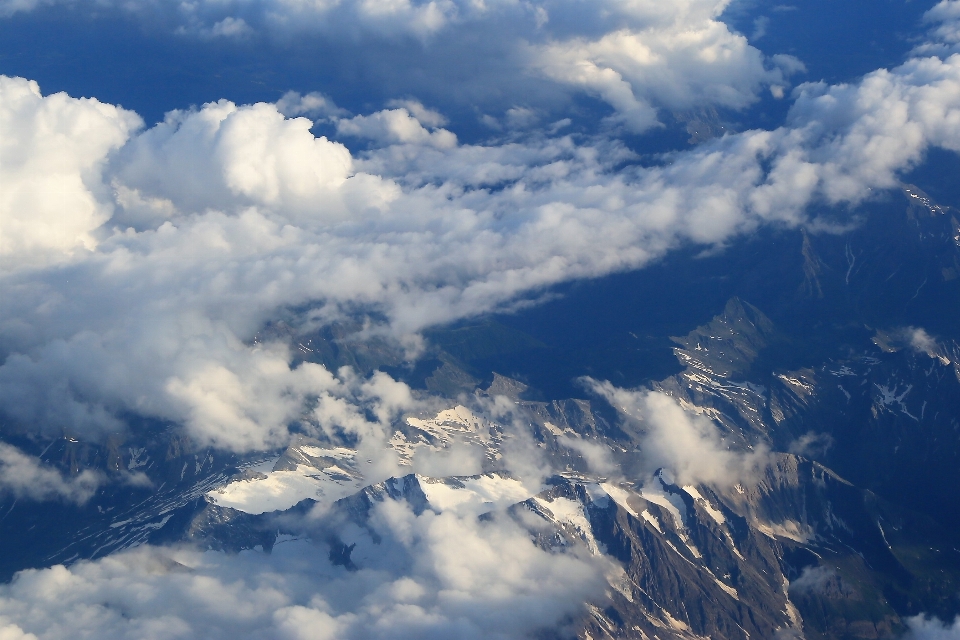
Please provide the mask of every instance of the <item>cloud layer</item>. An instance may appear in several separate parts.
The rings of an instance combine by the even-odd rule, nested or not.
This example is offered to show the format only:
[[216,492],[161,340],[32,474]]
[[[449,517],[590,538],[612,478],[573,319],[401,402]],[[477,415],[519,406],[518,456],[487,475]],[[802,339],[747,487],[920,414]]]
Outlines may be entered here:
[[[779,97],[803,65],[788,55],[765,55],[720,20],[728,0],[689,0],[667,3],[603,0],[587,4],[574,0],[518,1],[426,0],[332,0],[328,1],[268,0],[172,2],[165,0],[125,2],[79,0],[68,3],[78,13],[111,13],[130,17],[182,39],[200,40],[216,51],[217,46],[314,46],[319,40],[336,63],[365,70],[344,82],[351,85],[375,84],[378,78],[396,85],[401,97],[414,90],[479,113],[483,122],[518,125],[512,115],[524,110],[543,113],[551,121],[562,119],[560,111],[583,93],[597,99],[601,109],[612,113],[606,124],[642,131],[658,126],[660,110],[685,110],[707,106],[739,110],[771,91]],[[48,5],[68,4],[62,0],[0,0],[0,19]]]
[[[6,358],[0,369],[0,411],[22,428],[91,434],[123,428],[117,416],[130,411],[183,424],[196,440],[243,452],[283,442],[290,422],[301,420],[305,397],[363,403],[340,375],[310,364],[291,369],[284,345],[251,343],[258,330],[285,308],[311,309],[299,320],[315,324],[371,312],[387,319],[371,329],[404,341],[429,325],[483,313],[550,284],[643,266],[685,242],[717,247],[762,225],[829,224],[807,218],[810,203],[853,207],[872,193],[896,185],[898,172],[917,164],[930,144],[960,150],[960,56],[912,58],[896,69],[875,71],[854,85],[800,85],[786,126],[731,135],[674,155],[664,165],[642,168],[616,139],[534,135],[513,143],[460,145],[439,114],[410,99],[373,114],[348,117],[321,96],[288,96],[279,104],[236,105],[225,100],[169,114],[164,122],[145,130],[136,115],[94,100],[42,95],[35,83],[9,77],[0,81],[4,143],[2,219],[0,341]],[[676,31],[678,13],[645,5],[617,10]],[[308,119],[281,114],[312,112],[334,122],[342,142],[314,136]],[[694,26],[712,18],[717,9],[695,4],[680,6]],[[630,59],[633,45],[626,39],[604,53],[607,61]],[[725,76],[677,70],[688,82]],[[360,136],[374,147],[353,153],[347,145]],[[678,51],[687,46],[679,35],[663,41]],[[686,85],[666,81],[682,102]]]
[[241,638],[325,639],[520,638],[537,629],[550,627],[584,610],[582,602],[602,596],[605,584],[601,568],[594,560],[569,553],[550,553],[535,546],[523,530],[507,518],[482,523],[448,513],[414,515],[404,503],[387,502],[380,505],[372,520],[379,544],[363,533],[353,554],[359,557],[367,547],[376,547],[356,573],[330,564],[326,545],[297,540],[277,544],[272,554],[245,552],[236,557],[214,552],[141,547],[96,561],[22,572],[9,584],[0,586],[0,638],[60,638],[95,637],[104,639]]
[[[349,114],[322,94],[287,94],[276,104],[239,105],[223,100],[172,113],[149,129],[135,113],[94,100],[44,94],[29,79],[0,77],[0,413],[7,429],[90,438],[125,429],[124,416],[139,415],[177,424],[198,444],[245,453],[283,445],[296,432],[354,435],[373,479],[396,471],[383,446],[398,415],[427,407],[407,386],[380,372],[370,377],[293,360],[289,345],[256,339],[264,324],[283,316],[296,331],[347,318],[415,353],[424,328],[503,307],[557,283],[639,268],[686,244],[715,249],[764,225],[829,228],[849,221],[845,212],[890,186],[933,145],[960,151],[960,55],[954,54],[960,2],[943,2],[928,14],[932,36],[903,64],[844,85],[804,84],[792,90],[789,120],[780,128],[731,134],[645,166],[616,136],[656,128],[663,112],[709,106],[741,110],[767,91],[783,97],[800,64],[789,57],[767,57],[717,19],[726,3],[714,1],[495,2],[261,1],[123,4],[125,12],[160,8],[183,37],[234,38],[305,33],[334,38],[412,39],[417,46],[503,31],[487,54],[508,62],[510,83],[535,78],[562,92],[591,94],[610,107],[606,124],[594,138],[563,135],[566,120],[536,129],[545,114],[526,104],[509,104],[485,121],[504,139],[464,145],[441,114],[405,94],[374,113]],[[284,541],[269,555],[248,552],[235,557],[183,549],[143,548],[91,562],[24,572],[0,590],[0,638],[190,638],[517,638],[582,612],[582,602],[603,597],[604,581],[596,559],[541,550],[508,518],[479,521],[452,513],[414,515],[404,504],[387,502],[373,516],[379,547],[369,533],[355,532],[356,552],[368,560],[356,573],[332,566],[324,544]],[[752,475],[766,461],[765,452],[730,452],[714,425],[660,393],[629,391],[594,382],[592,388],[639,425],[648,470],[666,467],[680,484],[725,483]],[[88,472],[68,479],[14,448],[0,444],[0,490],[25,499],[85,502],[103,479]],[[550,472],[535,444],[517,436],[503,453],[508,466],[533,485]],[[439,474],[478,470],[478,452],[465,448],[414,460],[418,470]],[[618,472],[608,450],[566,435],[559,443],[579,453],[597,474]],[[915,637],[956,637],[956,626],[914,618]],[[513,403],[500,398],[487,402],[496,418],[517,419]],[[31,10],[32,0],[0,0],[0,14]],[[834,219],[811,218],[810,205],[834,207]],[[916,332],[913,345],[929,351],[929,336]]]

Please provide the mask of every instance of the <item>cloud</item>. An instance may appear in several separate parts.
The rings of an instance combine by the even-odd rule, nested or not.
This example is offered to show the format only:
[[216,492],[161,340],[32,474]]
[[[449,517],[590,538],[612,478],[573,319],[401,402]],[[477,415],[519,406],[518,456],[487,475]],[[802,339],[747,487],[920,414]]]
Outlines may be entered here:
[[[239,107],[228,101],[206,104],[200,111],[175,111],[168,114],[164,121],[128,142],[114,160],[112,182],[123,198],[123,213],[113,221],[120,225],[129,223],[139,229],[146,225],[155,227],[169,219],[170,212],[199,213],[207,209],[235,210],[239,207],[261,205],[285,214],[288,219],[298,214],[306,215],[343,216],[342,207],[337,207],[341,187],[352,172],[352,154],[341,144],[313,136],[309,131],[314,124],[304,117],[284,118],[276,105],[258,104]],[[319,98],[309,96],[296,105],[286,97],[281,106],[288,109],[319,109]],[[173,207],[160,205],[156,203],[171,203]],[[318,209],[317,202],[328,205]]]
[[[383,374],[360,380],[347,368],[334,375],[318,364],[305,363],[291,369],[287,349],[276,346],[248,347],[236,341],[225,327],[191,326],[192,317],[179,317],[182,327],[162,327],[148,321],[142,328],[151,336],[123,335],[94,340],[87,331],[68,341],[56,341],[32,356],[10,356],[0,369],[0,402],[8,419],[15,425],[53,437],[66,433],[93,439],[125,427],[115,415],[128,405],[147,415],[181,424],[197,444],[241,452],[274,448],[288,444],[290,427],[316,435],[335,435],[339,430],[370,441],[370,447],[385,440],[385,428],[402,411],[418,408],[407,387]],[[101,371],[101,375],[91,379],[90,369]]]
[[615,387],[609,383],[586,379],[588,387],[606,400],[641,431],[640,452],[649,473],[661,468],[669,471],[679,485],[706,483],[722,486],[731,486],[737,482],[754,479],[761,468],[769,463],[769,452],[759,445],[752,451],[733,450],[725,441],[716,425],[706,417],[684,410],[677,401],[662,392],[625,390]]
[[568,435],[564,435],[557,441],[562,445],[575,451],[581,455],[587,463],[591,471],[598,474],[608,476],[617,473],[617,464],[613,461],[609,447],[600,443]]
[[94,250],[97,243],[91,232],[109,219],[113,210],[100,177],[106,156],[124,143],[130,134],[143,124],[137,114],[91,99],[73,99],[62,93],[42,98],[38,84],[23,79],[0,76],[0,130],[4,131],[0,169],[0,219],[2,226],[0,237],[0,270],[10,269],[13,259],[18,268],[65,260],[84,251]]
[[28,633],[51,640],[89,635],[108,640],[123,638],[337,638],[342,640],[388,638],[522,638],[540,628],[549,628],[585,610],[582,602],[603,597],[605,582],[597,561],[571,553],[543,551],[508,517],[479,522],[474,518],[426,511],[417,517],[406,504],[388,501],[375,509],[368,532],[354,527],[352,557],[359,569],[353,572],[330,564],[328,546],[303,539],[278,544],[272,553],[244,552],[236,556],[191,550],[143,547],[98,560],[19,573],[10,584],[0,585],[0,615],[7,634]]
[[[73,477],[66,477],[55,468],[45,466],[37,459],[24,453],[15,447],[4,443],[0,443],[0,493],[8,493],[15,498],[39,501],[58,500],[82,504],[89,500],[103,481],[101,474],[86,469]],[[0,638],[3,632],[0,626]]]
[[36,0],[5,0],[0,6],[0,17],[8,17],[18,13],[30,11],[43,3]]
[[960,42],[960,3],[956,0],[942,0],[923,15],[923,22],[931,26],[925,42],[917,46],[914,50],[914,55],[948,55],[957,51],[957,46]]
[[840,579],[835,569],[825,566],[805,567],[800,576],[789,585],[790,590],[796,592],[806,592],[821,593],[831,581],[835,582]]
[[318,92],[313,92],[303,95],[289,90],[276,104],[277,110],[287,118],[292,118],[300,116],[305,116],[319,120],[331,120],[335,118],[344,117],[350,114],[344,109],[340,108],[329,98]]
[[912,347],[921,352],[929,353],[935,349],[936,343],[934,339],[922,328],[909,328],[909,340]]
[[833,437],[826,433],[818,433],[809,431],[798,438],[791,443],[788,449],[789,453],[802,456],[813,457],[824,455],[828,449],[833,446]]
[[412,467],[416,473],[429,477],[466,476],[479,474],[483,471],[482,464],[483,451],[478,447],[465,443],[454,442],[442,449],[436,450],[425,447],[418,448],[413,460]]
[[755,41],[765,36],[769,25],[769,18],[765,16],[759,16],[753,22],[753,31],[749,39]]
[[419,101],[412,99],[399,100],[395,99],[390,101],[387,106],[393,108],[404,108],[423,125],[432,128],[438,128],[448,124],[448,119],[442,114],[435,110],[426,107]]
[[228,16],[208,27],[191,21],[188,25],[182,25],[176,29],[175,34],[182,36],[190,36],[195,35],[205,39],[218,38],[232,38],[237,39],[252,35],[254,31],[246,22],[243,18],[239,18],[231,16]]
[[[599,0],[595,11],[584,12],[571,0],[549,3],[549,7],[536,3],[519,3],[514,0],[491,0],[482,4],[471,0],[263,0],[242,3],[228,0],[203,0],[186,4],[157,0],[149,0],[137,3],[114,3],[102,0],[89,8],[116,8],[136,14],[160,16],[165,11],[172,13],[187,29],[224,22],[228,17],[239,21],[241,12],[260,27],[290,32],[310,32],[353,37],[361,33],[386,37],[410,36],[425,41],[442,32],[459,28],[475,28],[479,24],[492,22],[515,23],[521,19],[529,29],[541,29],[549,24],[551,16],[561,19],[574,15],[589,21],[587,26],[594,29],[605,22],[627,22],[631,24],[668,24],[675,21],[718,16],[728,2],[724,0],[690,0],[668,4],[643,1]],[[45,5],[56,4],[64,0],[3,0],[0,4],[0,16],[7,17]]]
[[[442,149],[454,148],[457,144],[456,135],[446,129],[438,128],[443,119],[440,114],[426,109],[418,103],[404,102],[406,106],[377,112],[368,116],[359,115],[349,119],[342,119],[337,122],[337,133],[342,136],[353,136],[365,138],[387,145],[392,144],[411,144],[431,146]],[[424,128],[425,123],[431,130]]]
[[577,38],[534,47],[532,65],[554,80],[580,87],[602,99],[616,110],[615,122],[621,122],[633,131],[641,132],[658,125],[657,107],[682,110],[705,104],[741,109],[756,101],[762,86],[785,86],[788,75],[803,66],[788,56],[782,56],[769,65],[760,51],[750,46],[744,36],[733,33],[712,14],[680,20],[666,29],[661,25],[643,30],[622,29],[608,33],[596,40]]
[[930,358],[940,360],[942,364],[947,365],[951,363],[951,356],[950,349],[939,343],[936,338],[928,334],[924,328],[908,326],[906,327],[899,327],[889,330],[879,330],[873,339],[874,343],[885,351],[892,352],[907,348],[917,354],[923,354]]
[[920,615],[905,619],[909,630],[905,637],[910,640],[955,640],[960,637],[960,620],[955,620],[953,624],[945,623],[936,618],[923,615]]
[[[684,109],[709,105],[738,109],[755,102],[768,86],[785,87],[792,69],[782,63],[786,56],[768,58],[740,35],[732,33],[719,18],[728,3],[724,0],[695,0],[661,3],[601,0],[585,5],[577,0],[559,0],[548,3],[458,0],[198,0],[194,2],[94,0],[69,0],[78,12],[122,12],[150,24],[150,29],[167,29],[178,37],[206,40],[241,40],[261,46],[280,44],[284,53],[292,46],[320,47],[327,64],[364,69],[342,80],[369,95],[389,83],[400,96],[412,92],[469,110],[477,107],[496,116],[518,106],[551,113],[549,121],[563,118],[557,111],[569,106],[571,95],[585,92],[607,102],[617,112],[608,122],[622,123],[639,132],[657,124],[657,109]],[[7,16],[39,6],[59,4],[68,0],[0,0],[0,16]]]
[[[689,242],[718,247],[763,225],[808,225],[810,203],[854,207],[877,191],[897,185],[897,173],[917,164],[930,144],[960,150],[960,57],[911,59],[896,69],[877,71],[850,85],[805,84],[797,87],[787,126],[732,134],[670,157],[670,163],[644,167],[615,139],[536,135],[503,144],[462,144],[441,126],[443,116],[410,100],[373,114],[344,119],[323,96],[284,98],[280,104],[237,105],[225,100],[169,114],[163,123],[142,131],[135,115],[93,100],[41,95],[35,83],[3,78],[5,124],[2,215],[0,342],[7,356],[0,369],[0,411],[18,428],[94,435],[123,428],[119,416],[132,412],[178,423],[199,441],[239,451],[280,444],[302,417],[304,399],[317,396],[339,403],[380,401],[356,395],[349,375],[306,364],[291,368],[287,346],[253,342],[263,324],[285,313],[296,330],[346,318],[376,318],[365,331],[410,345],[422,328],[500,308],[521,296],[557,283],[640,267]],[[284,116],[281,111],[330,114],[344,134],[368,136],[377,143],[367,151],[353,152],[343,142],[312,134],[310,119]],[[50,198],[39,188],[53,174],[65,188]],[[336,417],[371,433],[380,432],[348,412]],[[65,233],[47,234],[54,221]],[[76,205],[60,208],[61,195]]]

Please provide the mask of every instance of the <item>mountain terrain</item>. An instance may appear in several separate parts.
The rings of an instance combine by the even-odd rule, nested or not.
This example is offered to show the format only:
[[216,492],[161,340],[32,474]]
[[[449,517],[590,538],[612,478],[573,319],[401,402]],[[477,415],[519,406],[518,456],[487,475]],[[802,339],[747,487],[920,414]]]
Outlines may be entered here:
[[[186,545],[228,553],[268,553],[290,540],[306,540],[334,565],[354,573],[400,553],[378,533],[377,510],[400,503],[417,515],[431,513],[513,523],[542,550],[592,558],[604,567],[605,593],[558,627],[544,628],[539,638],[785,638],[832,639],[901,637],[908,617],[927,613],[947,620],[960,613],[960,311],[960,211],[938,203],[918,186],[904,184],[900,192],[874,203],[852,228],[838,228],[823,211],[821,228],[765,231],[712,255],[671,257],[647,270],[555,290],[538,305],[430,330],[415,362],[389,340],[358,336],[363,320],[300,333],[281,318],[264,326],[256,340],[288,341],[299,361],[352,368],[363,376],[382,371],[406,383],[436,409],[398,420],[386,444],[399,472],[378,478],[355,438],[302,436],[286,449],[241,456],[195,445],[173,426],[132,420],[130,431],[97,442],[5,432],[4,439],[72,476],[91,470],[110,479],[84,504],[4,499],[0,507],[0,577],[10,581],[18,571],[104,557],[140,545]],[[469,474],[452,465],[420,466],[421,455],[448,461],[467,449],[474,453]],[[518,449],[536,470],[518,473]]]

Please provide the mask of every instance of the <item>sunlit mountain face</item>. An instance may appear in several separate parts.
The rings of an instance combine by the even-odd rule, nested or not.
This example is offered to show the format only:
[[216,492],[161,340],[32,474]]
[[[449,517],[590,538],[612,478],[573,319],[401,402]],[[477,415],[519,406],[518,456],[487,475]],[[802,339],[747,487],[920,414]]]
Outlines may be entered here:
[[960,1],[855,0],[844,2],[581,0],[194,0],[0,0],[0,638],[19,639],[695,639],[960,639]]

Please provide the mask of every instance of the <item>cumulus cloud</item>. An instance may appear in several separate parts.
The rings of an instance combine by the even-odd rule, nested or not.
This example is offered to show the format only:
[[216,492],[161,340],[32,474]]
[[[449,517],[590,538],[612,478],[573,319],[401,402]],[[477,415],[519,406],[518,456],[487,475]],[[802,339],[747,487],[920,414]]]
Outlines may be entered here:
[[769,63],[760,51],[750,46],[744,36],[732,33],[711,11],[702,16],[685,16],[667,29],[660,25],[643,30],[622,29],[608,33],[596,40],[580,38],[546,44],[535,48],[533,65],[553,79],[583,88],[611,105],[617,111],[614,120],[621,122],[634,131],[642,132],[658,124],[657,107],[681,110],[704,104],[740,109],[756,101],[763,85],[783,88],[791,71],[799,70],[796,60],[783,55]]
[[942,0],[924,14],[923,20],[929,27],[928,38],[914,49],[914,55],[941,55],[955,53],[960,42],[960,3],[955,0]]
[[0,443],[0,493],[7,493],[15,498],[41,501],[58,499],[79,504],[83,504],[93,496],[103,479],[99,474],[87,469],[72,477],[66,477],[57,469],[45,466],[37,459],[8,444]]
[[[289,217],[299,213],[309,216],[344,216],[343,206],[339,206],[340,188],[352,171],[352,156],[344,145],[311,135],[312,121],[302,117],[285,118],[275,105],[260,104],[239,107],[228,101],[206,104],[200,111],[176,111],[169,113],[163,122],[129,141],[114,159],[113,183],[122,198],[123,213],[114,220],[118,224],[132,223],[133,228],[157,226],[174,212],[193,213],[208,209],[235,210],[239,207],[260,205],[283,211]],[[280,107],[309,109],[319,107],[317,98],[308,96],[295,105],[287,98]]]
[[0,128],[4,133],[0,143],[0,185],[0,270],[59,261],[97,246],[91,232],[109,219],[113,211],[100,175],[107,155],[122,145],[142,123],[137,114],[91,99],[73,99],[62,93],[43,97],[37,83],[18,78],[0,77]]
[[628,390],[615,387],[608,382],[598,382],[587,378],[586,382],[591,390],[600,395],[629,420],[633,420],[642,433],[640,440],[640,452],[650,472],[662,467],[681,485],[704,483],[727,486],[756,477],[758,470],[769,462],[769,451],[759,446],[753,451],[734,450],[725,442],[717,425],[704,416],[686,410],[675,400],[662,392]]
[[[449,131],[438,126],[444,120],[440,114],[426,109],[418,103],[407,103],[399,108],[380,111],[368,116],[359,115],[349,119],[342,119],[337,122],[337,131],[339,135],[367,138],[386,145],[393,144],[408,144],[425,145],[443,149],[457,146],[457,136]],[[424,123],[431,129],[425,128]]]
[[583,610],[583,602],[603,597],[604,579],[596,560],[571,553],[547,552],[533,545],[528,534],[506,517],[479,522],[474,518],[426,511],[417,517],[404,503],[386,502],[375,509],[368,531],[358,529],[349,539],[357,571],[331,565],[327,545],[300,540],[278,544],[271,555],[247,551],[235,557],[213,552],[144,547],[95,561],[22,572],[10,583],[0,586],[0,617],[8,634],[31,634],[52,640],[88,635],[100,638],[336,638],[340,639],[411,638],[522,638],[540,628],[548,628]]

